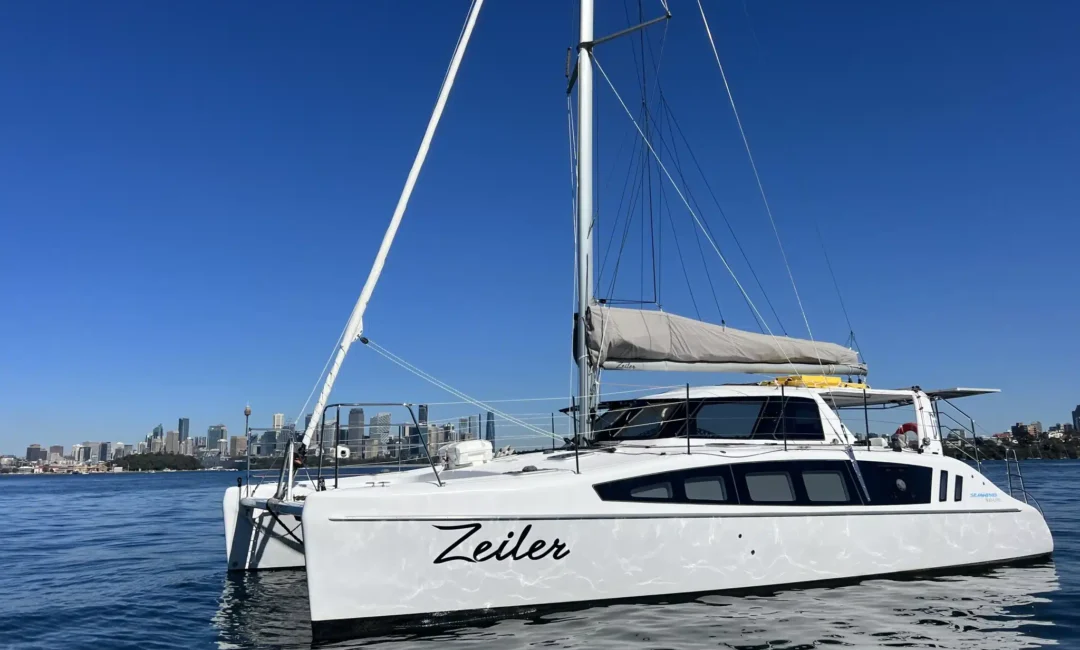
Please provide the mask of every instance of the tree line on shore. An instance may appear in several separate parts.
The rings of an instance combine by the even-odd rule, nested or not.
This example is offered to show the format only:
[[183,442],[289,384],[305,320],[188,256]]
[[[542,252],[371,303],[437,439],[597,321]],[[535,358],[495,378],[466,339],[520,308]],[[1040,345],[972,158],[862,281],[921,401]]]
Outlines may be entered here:
[[1080,459],[1080,440],[1073,438],[1036,438],[1028,435],[1016,437],[1013,443],[1003,442],[981,438],[948,441],[945,447],[946,455],[964,460],[970,454],[974,455],[976,449],[981,460],[1004,460],[1007,450],[1014,450],[1018,460],[1039,459]]

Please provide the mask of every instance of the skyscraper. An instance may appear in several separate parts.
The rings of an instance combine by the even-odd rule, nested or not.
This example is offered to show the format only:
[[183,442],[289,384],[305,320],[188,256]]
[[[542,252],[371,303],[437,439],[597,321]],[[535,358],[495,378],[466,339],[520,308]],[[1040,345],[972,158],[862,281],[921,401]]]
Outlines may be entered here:
[[495,421],[493,411],[487,411],[486,416],[485,439],[486,440],[491,442],[494,447],[495,440]]
[[167,431],[165,438],[164,449],[165,453],[176,454],[180,452],[179,439],[179,434],[175,431]]
[[112,446],[110,442],[100,442],[99,445],[99,460],[103,462],[106,461],[111,460],[111,456]]
[[377,414],[371,418],[371,426],[369,432],[369,438],[378,439],[383,446],[388,441],[390,433],[391,413],[382,412]]
[[341,443],[349,446],[354,452],[358,452],[365,436],[365,416],[363,408],[353,408],[349,410],[348,419],[348,430],[342,433],[342,438]]
[[189,438],[189,418],[179,418],[178,427],[179,441],[182,442]]
[[163,425],[159,423],[153,430],[152,436],[156,439],[160,439],[164,437],[164,432]]
[[82,445],[77,443],[72,446],[72,452],[71,457],[73,461],[77,463],[82,461]]
[[305,433],[310,426],[311,421],[313,417],[313,413],[310,413],[305,416],[305,426],[304,424]]
[[228,437],[227,426],[221,424],[209,426],[207,432],[207,449],[212,450],[217,450],[219,447],[219,441]]
[[234,458],[245,456],[247,453],[247,440],[242,436],[234,436],[230,438],[230,444],[229,455]]
[[428,421],[428,416],[429,408],[427,404],[420,404],[418,408],[418,424],[422,426],[427,425]]
[[1072,412],[1072,417],[1073,427],[1074,431],[1080,431],[1080,404]]
[[26,451],[26,460],[29,462],[39,462],[47,460],[47,453],[40,444],[31,444]]
[[468,429],[469,439],[479,439],[480,428],[479,423],[480,419],[478,415],[474,416],[468,416]]
[[64,447],[61,445],[54,445],[49,447],[48,458],[48,462],[59,462],[64,456]]
[[272,428],[278,430],[282,429],[284,427],[285,421],[284,419],[285,417],[283,413],[274,413],[273,416],[273,423]]
[[468,438],[469,420],[466,416],[459,419],[455,440],[464,440]]

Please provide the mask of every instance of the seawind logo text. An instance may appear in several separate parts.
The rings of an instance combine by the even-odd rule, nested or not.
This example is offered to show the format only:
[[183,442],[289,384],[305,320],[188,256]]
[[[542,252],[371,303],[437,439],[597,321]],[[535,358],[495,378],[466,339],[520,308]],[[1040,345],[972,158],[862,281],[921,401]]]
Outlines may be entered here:
[[557,537],[551,542],[538,538],[529,542],[528,537],[532,528],[531,524],[524,527],[519,534],[512,531],[496,546],[495,542],[484,540],[476,542],[471,554],[451,554],[461,545],[482,530],[482,523],[470,523],[466,524],[448,526],[434,525],[438,530],[457,531],[457,538],[436,557],[433,563],[438,564],[455,561],[474,563],[479,562],[512,560],[541,560],[549,556],[555,560],[561,560],[571,552]]
[[997,500],[1000,495],[996,492],[973,492],[968,495],[972,498],[984,498],[993,500]]

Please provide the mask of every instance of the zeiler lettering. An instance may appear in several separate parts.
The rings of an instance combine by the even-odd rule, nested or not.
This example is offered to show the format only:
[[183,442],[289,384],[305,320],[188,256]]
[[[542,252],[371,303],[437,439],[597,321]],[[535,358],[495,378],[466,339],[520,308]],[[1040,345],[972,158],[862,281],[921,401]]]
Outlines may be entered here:
[[526,525],[519,534],[512,531],[497,544],[484,538],[476,543],[471,554],[452,554],[459,546],[482,530],[481,522],[449,526],[435,525],[437,529],[447,531],[462,531],[458,538],[436,557],[433,563],[438,564],[455,561],[474,563],[480,562],[514,560],[540,560],[550,557],[555,560],[561,560],[571,552],[557,537],[551,542],[537,538],[526,544],[533,525]]

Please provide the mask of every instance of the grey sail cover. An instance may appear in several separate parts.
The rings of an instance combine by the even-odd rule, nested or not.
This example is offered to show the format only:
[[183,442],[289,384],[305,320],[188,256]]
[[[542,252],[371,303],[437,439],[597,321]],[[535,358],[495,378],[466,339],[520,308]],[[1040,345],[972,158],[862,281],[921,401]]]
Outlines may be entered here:
[[588,310],[586,342],[593,367],[647,370],[702,370],[732,372],[785,373],[866,374],[866,366],[860,362],[856,351],[837,344],[756,333],[708,323],[664,312],[595,305]]

